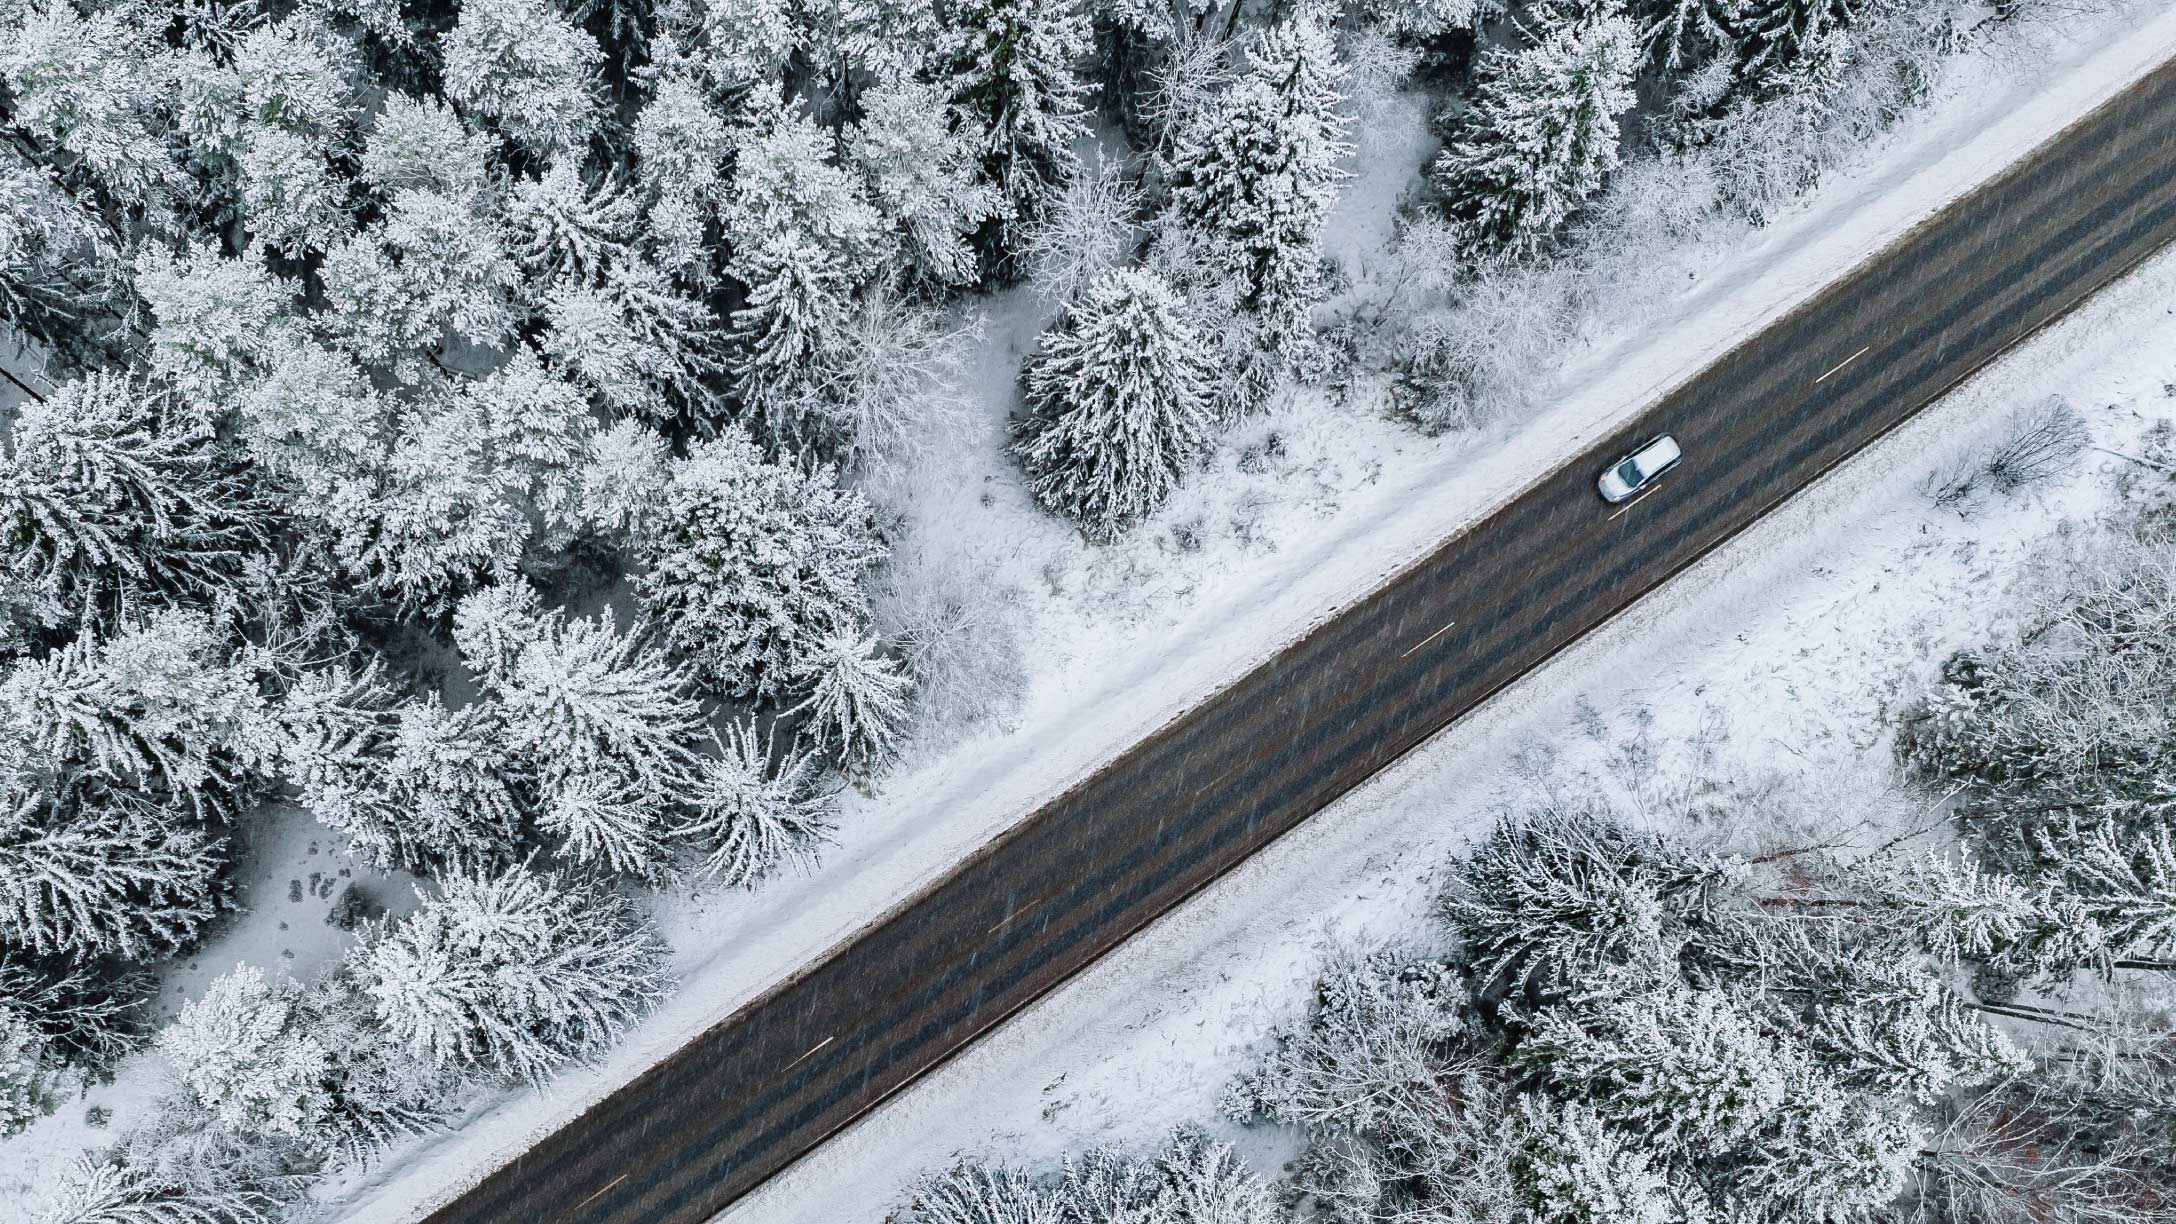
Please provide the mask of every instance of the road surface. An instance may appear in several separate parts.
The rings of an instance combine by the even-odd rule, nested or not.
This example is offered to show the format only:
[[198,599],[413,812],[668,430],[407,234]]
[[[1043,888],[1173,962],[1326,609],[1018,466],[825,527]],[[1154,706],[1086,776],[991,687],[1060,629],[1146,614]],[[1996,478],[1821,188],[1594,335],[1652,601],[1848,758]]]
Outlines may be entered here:
[[[823,960],[742,1009],[430,1217],[432,1224],[698,1224],[1203,886],[1747,526],[1994,357],[2176,237],[2176,65],[2164,67],[1669,394],[1642,415],[1302,640],[1162,728]],[[1604,506],[1592,484],[1603,465],[1664,430],[1681,439],[1686,459],[1651,492],[1623,507]]]

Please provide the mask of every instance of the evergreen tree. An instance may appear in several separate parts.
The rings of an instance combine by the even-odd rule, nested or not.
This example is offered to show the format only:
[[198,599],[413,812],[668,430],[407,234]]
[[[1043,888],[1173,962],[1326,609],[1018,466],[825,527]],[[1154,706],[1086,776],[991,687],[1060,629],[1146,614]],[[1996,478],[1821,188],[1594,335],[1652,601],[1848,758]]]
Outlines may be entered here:
[[1183,220],[1203,230],[1239,279],[1240,303],[1260,317],[1274,344],[1304,328],[1307,311],[1322,297],[1321,236],[1343,175],[1336,165],[1351,149],[1344,139],[1345,122],[1338,110],[1343,72],[1327,30],[1304,16],[1264,31],[1252,50],[1250,68],[1215,106],[1196,117],[1174,153],[1172,198]]
[[833,471],[768,460],[745,433],[731,429],[697,445],[672,466],[656,533],[639,543],[647,568],[636,581],[650,613],[678,654],[694,663],[709,687],[737,697],[772,699],[791,691],[822,643],[840,633],[858,633],[869,619],[862,574],[884,555],[868,505],[858,493],[838,487]]
[[866,775],[875,773],[897,756],[906,719],[909,682],[894,660],[880,652],[875,637],[838,636],[822,642],[806,666],[807,697],[786,713],[804,713],[808,719],[801,730],[811,741],[831,753],[847,773]]
[[909,77],[899,77],[873,86],[862,98],[863,118],[845,133],[844,144],[849,160],[861,174],[880,213],[903,232],[905,265],[909,275],[941,285],[965,285],[977,279],[976,259],[967,241],[983,224],[1000,216],[1002,202],[995,187],[981,178],[978,144],[971,130],[962,125],[939,89]]
[[295,1026],[303,987],[292,981],[267,982],[262,971],[243,965],[213,981],[202,995],[184,1005],[177,1019],[160,1033],[158,1044],[188,1098],[212,1124],[260,1139],[304,1149],[323,1144],[330,1133],[333,1099],[327,1083],[334,1056],[317,1037]]
[[1176,295],[1153,273],[1123,270],[1101,277],[1043,340],[1024,373],[1030,415],[1015,425],[1013,448],[1028,472],[1031,490],[1046,506],[1080,520],[1090,537],[1108,540],[1161,504],[1206,454],[1213,438],[1209,402],[1214,373]]
[[478,201],[436,190],[410,189],[395,194],[384,221],[328,251],[322,269],[326,296],[343,341],[365,361],[392,363],[414,350],[437,345],[445,328],[476,344],[502,344],[513,330],[515,316],[510,297],[519,282],[517,269],[505,250],[504,235],[496,217],[478,207]]
[[21,778],[0,789],[0,942],[43,956],[147,960],[192,944],[219,908],[224,844],[198,830],[180,813],[81,773],[69,772],[41,785]]
[[1075,70],[1091,49],[1091,26],[1076,0],[952,0],[943,14],[939,53],[963,122],[981,131],[980,149],[985,179],[996,187],[1007,213],[1001,227],[983,232],[987,255],[1010,246],[1015,227],[1038,220],[1052,192],[1073,173],[1077,160],[1073,147],[1088,131],[1085,101],[1089,88]]
[[427,897],[418,911],[351,955],[350,969],[387,1033],[413,1056],[436,1066],[455,1066],[519,1082],[540,1083],[569,1064],[595,1060],[667,992],[662,943],[624,897],[567,884],[518,868],[493,877],[456,874],[443,880],[441,896]]
[[1650,993],[1624,990],[1581,1009],[1556,1008],[1544,1013],[1516,1050],[1516,1061],[1543,1077],[1560,1099],[1584,1102],[1603,1120],[1660,1144],[1709,1153],[1725,1152],[1744,1142],[1779,1107],[1791,1068],[1804,1055],[1777,1045],[1745,1011],[1721,991],[1670,987]]
[[152,313],[151,358],[153,369],[187,399],[213,411],[276,364],[286,350],[302,341],[285,319],[295,287],[272,275],[253,260],[226,258],[207,245],[176,257],[147,249],[136,258],[135,287]]
[[233,657],[207,617],[170,610],[103,639],[88,633],[43,658],[18,661],[0,684],[0,725],[43,771],[78,764],[113,780],[203,808],[216,809],[268,759],[261,735],[269,723],[260,684],[260,660],[250,655]]
[[47,625],[101,624],[145,603],[213,601],[232,584],[242,554],[260,543],[267,519],[245,484],[207,436],[176,423],[180,409],[166,393],[117,375],[94,374],[64,384],[44,400],[16,408],[8,451],[0,457],[0,513],[7,523],[6,586]]
[[545,0],[469,0],[459,9],[459,20],[445,38],[446,94],[468,111],[490,121],[510,139],[539,154],[580,149],[602,118],[598,75],[604,57],[594,38],[570,22],[557,6]]
[[160,85],[152,38],[131,23],[128,10],[106,9],[85,14],[64,0],[49,0],[20,9],[0,65],[11,91],[11,114],[24,131],[77,159],[99,180],[117,210],[159,205],[177,176],[164,147],[156,114]]
[[633,244],[637,218],[637,203],[621,185],[611,180],[585,184],[573,158],[561,158],[540,177],[517,182],[507,197],[506,212],[513,235],[509,252],[531,277],[541,283],[596,284],[610,268],[619,267],[634,258]]
[[[723,195],[723,168],[732,162],[733,139],[724,119],[712,105],[701,84],[688,72],[665,72],[634,120],[631,138],[636,164],[636,180],[643,195],[649,248],[658,264],[672,275],[694,285],[708,285],[716,275],[705,231]],[[752,12],[761,6],[736,4],[730,7]]]
[[563,281],[544,299],[548,328],[541,342],[546,356],[609,406],[665,420],[684,413],[706,423],[718,414],[716,385],[726,368],[720,354],[725,337],[717,319],[701,301],[676,293],[662,273],[644,260],[615,264],[597,285]]
[[1865,5],[1863,0],[1726,0],[1721,23],[1738,47],[1738,76],[1741,81],[1763,85],[1767,89],[1787,92],[1818,76],[1829,61],[1844,54],[1849,45],[1849,32]]
[[492,143],[488,135],[467,131],[451,108],[434,96],[419,98],[398,92],[390,94],[371,128],[360,159],[361,177],[389,201],[410,190],[434,193],[453,200],[474,201],[486,187]]
[[704,760],[695,790],[686,799],[691,814],[683,835],[695,843],[709,847],[697,869],[700,876],[730,886],[751,887],[789,865],[808,865],[834,828],[835,801],[815,788],[816,759],[793,748],[780,755],[769,737],[758,735],[752,721],[727,723],[717,755]]
[[1639,57],[1633,25],[1621,12],[1606,7],[1590,14],[1575,10],[1546,10],[1540,15],[1533,45],[1516,52],[1496,50],[1485,58],[1479,95],[1461,136],[1439,157],[1433,174],[1447,197],[1457,236],[1466,250],[1478,255],[1530,253],[1548,242],[1619,164],[1619,118],[1634,102],[1632,83]]

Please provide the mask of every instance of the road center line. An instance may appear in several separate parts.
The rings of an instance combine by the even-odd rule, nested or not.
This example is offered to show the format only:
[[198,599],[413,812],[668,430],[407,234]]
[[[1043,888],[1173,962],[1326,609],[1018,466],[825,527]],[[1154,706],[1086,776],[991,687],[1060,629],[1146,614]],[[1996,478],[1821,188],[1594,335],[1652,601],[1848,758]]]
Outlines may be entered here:
[[1425,646],[1457,624],[1454,619],[1435,631],[1418,643],[1401,653],[1400,658],[1406,657]]
[[788,1070],[809,1058],[836,1039],[835,1036],[826,1038],[787,1065],[781,1070]]
[[624,1172],[602,1187],[592,1193],[574,1206],[573,1210],[578,1212],[581,1208],[601,1196],[626,1179],[630,1175]]
[[1814,380],[1815,385],[1839,371],[1870,349],[1870,345],[1862,348],[1828,371]]

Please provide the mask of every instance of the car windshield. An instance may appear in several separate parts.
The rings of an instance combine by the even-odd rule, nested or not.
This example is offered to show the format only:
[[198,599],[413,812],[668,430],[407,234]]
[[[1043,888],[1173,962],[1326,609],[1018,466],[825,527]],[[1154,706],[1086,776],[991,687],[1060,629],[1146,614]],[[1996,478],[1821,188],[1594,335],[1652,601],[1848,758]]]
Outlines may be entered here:
[[1634,458],[1627,458],[1618,465],[1616,475],[1628,487],[1636,487],[1646,478]]

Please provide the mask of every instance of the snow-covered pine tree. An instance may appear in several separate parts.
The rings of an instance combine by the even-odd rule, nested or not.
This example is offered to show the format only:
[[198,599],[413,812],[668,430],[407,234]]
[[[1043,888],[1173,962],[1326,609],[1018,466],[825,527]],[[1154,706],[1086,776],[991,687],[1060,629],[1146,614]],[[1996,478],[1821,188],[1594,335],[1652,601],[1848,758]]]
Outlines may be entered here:
[[787,866],[810,864],[835,826],[835,799],[817,788],[818,759],[796,746],[777,752],[770,736],[759,735],[752,720],[728,722],[715,755],[703,761],[697,787],[687,800],[690,816],[681,836],[707,849],[697,869],[699,876],[730,886],[752,887]]
[[281,1224],[292,1196],[245,1178],[217,1179],[206,1170],[193,1177],[161,1165],[121,1163],[102,1153],[80,1157],[63,1172],[50,1191],[38,1224]]
[[1631,83],[1640,58],[1634,25],[1620,10],[1606,5],[1589,11],[1569,4],[1539,12],[1532,44],[1518,51],[1496,50],[1485,56],[1482,85],[1462,133],[1435,163],[1434,177],[1445,194],[1459,241],[1473,255],[1520,254],[1538,250],[1595,193],[1619,163],[1619,118],[1635,101]]
[[45,625],[106,624],[144,604],[213,602],[231,585],[242,554],[260,544],[268,517],[240,474],[207,435],[182,424],[183,410],[166,390],[101,372],[64,383],[45,399],[18,406],[0,467],[0,521],[6,522],[5,585],[17,606],[30,605]]
[[1655,1158],[1654,1152],[1605,1124],[1597,1113],[1581,1104],[1535,1094],[1518,1097],[1507,1139],[1515,1153],[1508,1164],[1526,1209],[1514,1218],[1562,1224],[1673,1224],[1707,1215],[1694,1190],[1675,1182]]
[[516,181],[506,198],[506,215],[513,235],[509,252],[536,283],[594,285],[608,270],[632,259],[638,203],[621,184],[610,179],[585,183],[576,158],[563,155],[539,177]]
[[202,832],[185,814],[90,775],[65,769],[46,779],[15,778],[0,788],[0,942],[39,956],[144,960],[167,954],[192,943],[219,909],[226,859],[223,842]]
[[1263,31],[1251,49],[1249,68],[1214,106],[1194,117],[1173,155],[1172,199],[1183,221],[1204,231],[1238,278],[1240,303],[1259,317],[1272,348],[1304,330],[1307,313],[1322,296],[1321,235],[1343,176],[1337,162],[1350,151],[1339,106],[1344,72],[1327,29],[1304,14]]
[[1710,1156],[1728,1152],[1746,1141],[1779,1106],[1792,1069],[1805,1058],[1803,1052],[1778,1043],[1724,990],[1691,990],[1675,984],[1641,992],[1629,981],[1586,1007],[1552,1009],[1541,1014],[1515,1051],[1514,1061],[1543,1079],[1560,1099],[1583,1102],[1602,1119],[1658,1145]]
[[967,241],[983,224],[1000,216],[1003,205],[995,187],[981,177],[980,150],[974,131],[958,121],[941,89],[903,75],[871,86],[862,99],[863,119],[847,129],[842,140],[848,160],[862,176],[880,213],[902,232],[905,268],[910,276],[939,285],[965,285],[977,279],[976,258]]
[[[693,73],[667,70],[635,118],[630,136],[636,163],[636,178],[644,203],[648,248],[659,267],[688,284],[707,287],[717,275],[705,230],[721,199],[724,170],[733,160],[734,139],[726,123]],[[760,6],[732,4],[723,8],[753,11]]]
[[436,1066],[455,1066],[517,1082],[541,1083],[567,1065],[596,1059],[668,991],[663,944],[632,904],[621,896],[516,867],[495,877],[456,874],[443,879],[440,896],[426,896],[419,910],[351,953],[348,970],[373,1004],[379,1024],[413,1056]]
[[568,618],[561,612],[543,613],[526,587],[504,586],[479,591],[462,600],[455,617],[455,641],[498,704],[511,748],[525,757],[541,791],[540,827],[561,841],[561,853],[577,864],[599,863],[621,873],[652,877],[662,874],[669,849],[673,805],[693,787],[706,727],[688,672],[652,646],[647,627],[617,630],[608,611],[595,618]]
[[1152,272],[1128,270],[1105,274],[1067,311],[1059,326],[1046,332],[1023,374],[1030,414],[1015,424],[1012,448],[1029,474],[1031,490],[1045,506],[1079,520],[1090,538],[1109,540],[1158,507],[1201,461],[1212,443],[1211,390],[1216,374],[1175,293]]
[[263,736],[269,720],[260,684],[263,660],[252,654],[235,655],[207,617],[171,609],[103,638],[89,633],[39,659],[19,660],[0,682],[0,725],[37,769],[54,771],[75,764],[127,785],[216,813],[268,758]]
[[137,254],[134,284],[151,313],[151,368],[181,395],[179,408],[211,416],[224,408],[237,392],[270,370],[289,347],[303,342],[286,316],[296,287],[268,272],[259,260],[224,257],[208,245],[174,255],[149,248]]
[[111,233],[97,216],[61,187],[54,172],[33,164],[19,149],[0,149],[0,322],[45,348],[64,364],[95,367],[118,357],[106,348],[125,318],[118,298],[124,288]]
[[579,476],[583,519],[590,528],[616,544],[626,545],[653,533],[670,469],[669,444],[654,429],[630,417],[615,423],[593,437],[589,457]]
[[808,696],[784,713],[805,715],[801,733],[827,753],[850,775],[867,776],[880,771],[898,754],[905,729],[910,683],[894,659],[882,653],[875,638],[839,634],[822,642],[807,662],[803,682]]
[[943,32],[938,49],[956,108],[982,135],[980,149],[985,179],[997,188],[1007,214],[1000,223],[985,227],[979,239],[986,257],[998,256],[1013,245],[1019,225],[1039,220],[1050,194],[1075,171],[1075,144],[1089,132],[1085,102],[1090,87],[1076,71],[1092,47],[1091,25],[1077,0],[950,0],[941,14]]
[[647,569],[635,581],[650,614],[679,654],[695,663],[708,686],[728,695],[769,700],[791,692],[820,643],[836,634],[860,632],[869,618],[863,574],[885,554],[868,503],[854,490],[840,488],[830,468],[811,469],[768,459],[744,432],[730,427],[715,438],[697,443],[673,465],[656,531],[638,544]]
[[267,981],[262,971],[244,964],[214,980],[159,1035],[158,1048],[173,1069],[185,1098],[209,1123],[263,1141],[305,1150],[325,1146],[331,1134],[334,1102],[328,1083],[334,1056],[317,1036],[296,1025],[303,987],[292,980]]
[[234,404],[234,428],[243,449],[268,477],[267,485],[284,494],[285,509],[299,518],[327,523],[364,490],[384,463],[393,410],[386,396],[371,385],[361,366],[349,354],[291,333],[287,343],[268,356],[270,369],[251,383]]
[[470,0],[460,7],[458,21],[444,37],[446,93],[469,112],[492,122],[507,137],[539,155],[565,150],[577,152],[603,119],[599,73],[604,55],[595,40],[548,0]]

